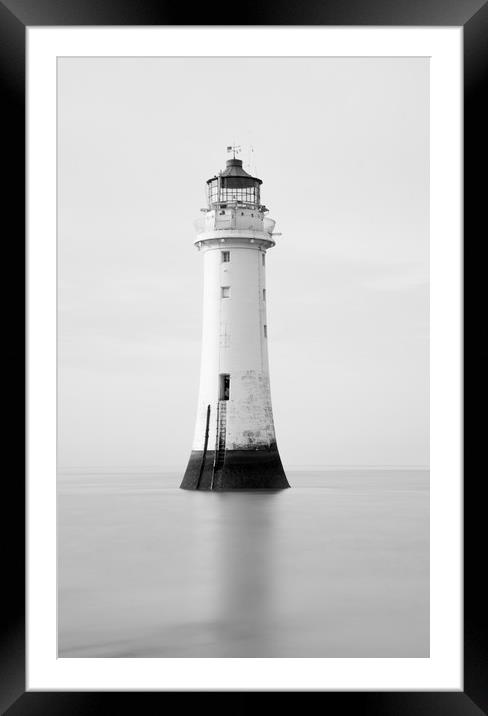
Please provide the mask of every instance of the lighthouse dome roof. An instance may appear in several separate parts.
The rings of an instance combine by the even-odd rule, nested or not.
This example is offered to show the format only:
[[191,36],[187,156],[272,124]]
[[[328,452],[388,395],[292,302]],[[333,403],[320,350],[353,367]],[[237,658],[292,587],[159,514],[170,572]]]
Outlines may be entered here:
[[[243,182],[239,182],[240,185],[245,185],[253,183],[257,183],[262,184],[262,180],[256,177],[254,177],[244,170],[242,165],[243,163],[241,159],[233,158],[226,161],[226,169],[221,172],[221,177],[226,178],[235,178],[247,180]],[[214,181],[216,177],[212,177],[207,183]]]

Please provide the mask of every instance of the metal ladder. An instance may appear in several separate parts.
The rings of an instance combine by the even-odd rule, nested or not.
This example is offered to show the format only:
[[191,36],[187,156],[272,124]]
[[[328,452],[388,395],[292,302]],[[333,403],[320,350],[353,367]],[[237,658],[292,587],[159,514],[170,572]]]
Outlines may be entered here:
[[226,423],[227,401],[219,400],[217,408],[217,426],[216,445],[212,476],[211,485],[211,490],[213,488],[215,477],[220,475],[224,464],[226,439]]

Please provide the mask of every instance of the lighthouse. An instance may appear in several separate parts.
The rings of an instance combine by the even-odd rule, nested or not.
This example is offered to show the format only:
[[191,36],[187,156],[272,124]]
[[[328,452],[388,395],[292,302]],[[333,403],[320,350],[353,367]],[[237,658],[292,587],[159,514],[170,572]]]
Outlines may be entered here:
[[289,487],[278,451],[273,420],[268,361],[268,340],[270,335],[266,307],[268,299],[265,277],[267,251],[276,244],[272,234],[276,222],[267,216],[268,210],[261,200],[261,180],[246,172],[235,154],[226,163],[226,168],[207,181],[207,206],[195,224],[197,232],[195,246],[202,255],[204,267],[203,320],[199,394],[192,451],[181,485],[184,490],[280,489]]

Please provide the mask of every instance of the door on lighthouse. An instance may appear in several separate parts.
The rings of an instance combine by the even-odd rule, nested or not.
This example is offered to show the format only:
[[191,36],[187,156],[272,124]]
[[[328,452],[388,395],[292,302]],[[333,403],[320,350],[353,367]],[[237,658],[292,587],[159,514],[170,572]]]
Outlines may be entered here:
[[230,388],[230,374],[220,374],[219,396],[219,400],[229,400]]

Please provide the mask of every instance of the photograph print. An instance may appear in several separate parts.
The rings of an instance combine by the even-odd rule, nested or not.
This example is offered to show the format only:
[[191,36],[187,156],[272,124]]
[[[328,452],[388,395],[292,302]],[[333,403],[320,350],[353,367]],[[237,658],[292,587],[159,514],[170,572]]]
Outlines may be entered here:
[[249,657],[429,657],[429,57],[57,57],[58,442],[57,449],[58,657]]

